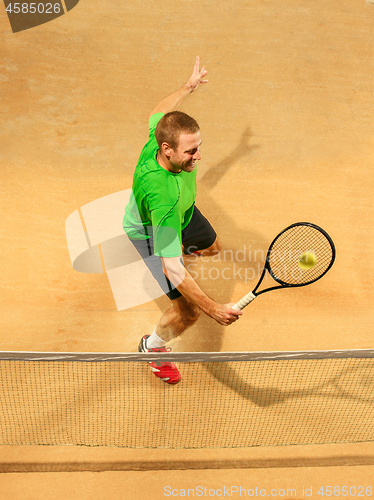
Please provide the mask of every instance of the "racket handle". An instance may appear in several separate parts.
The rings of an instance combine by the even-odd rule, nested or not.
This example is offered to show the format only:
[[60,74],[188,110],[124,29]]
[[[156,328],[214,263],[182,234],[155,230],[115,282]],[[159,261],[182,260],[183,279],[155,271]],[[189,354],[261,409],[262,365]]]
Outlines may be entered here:
[[253,301],[256,297],[256,296],[254,293],[250,292],[246,295],[233,306],[232,308],[237,310],[241,310]]

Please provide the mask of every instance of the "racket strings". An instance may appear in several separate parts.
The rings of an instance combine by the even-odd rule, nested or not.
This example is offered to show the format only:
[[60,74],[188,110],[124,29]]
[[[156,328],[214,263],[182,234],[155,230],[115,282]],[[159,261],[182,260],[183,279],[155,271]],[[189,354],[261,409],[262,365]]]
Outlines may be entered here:
[[[333,247],[329,240],[323,232],[315,227],[307,225],[297,225],[287,229],[276,238],[269,251],[268,258],[268,265],[270,273],[275,280],[283,284],[290,285],[304,285],[312,282],[318,279],[329,269],[334,257]],[[316,264],[309,269],[304,269],[299,266],[300,257],[306,252],[310,252],[314,254],[316,258]]]

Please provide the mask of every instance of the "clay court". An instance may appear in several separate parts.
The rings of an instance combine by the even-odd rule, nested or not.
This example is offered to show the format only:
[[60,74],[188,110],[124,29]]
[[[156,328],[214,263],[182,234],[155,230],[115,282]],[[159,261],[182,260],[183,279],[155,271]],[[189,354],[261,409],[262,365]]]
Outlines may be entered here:
[[[203,142],[197,176],[197,205],[217,230],[225,251],[219,260],[193,261],[199,286],[220,303],[235,302],[255,286],[264,254],[277,232],[297,221],[317,223],[331,235],[337,249],[336,263],[324,278],[309,287],[265,293],[246,309],[240,320],[226,329],[204,315],[196,325],[170,344],[175,352],[278,351],[373,349],[372,254],[373,250],[374,128],[373,106],[374,52],[374,5],[361,0],[283,0],[277,3],[264,0],[162,2],[81,0],[74,9],[54,21],[13,34],[3,4],[0,8],[1,51],[0,74],[1,263],[0,278],[1,351],[96,352],[136,352],[140,336],[151,333],[169,302],[165,296],[119,311],[106,272],[79,272],[72,267],[64,225],[70,214],[94,201],[131,188],[133,172],[141,150],[148,138],[147,119],[157,102],[181,86],[189,77],[197,54],[208,70],[209,83],[187,98],[180,109],[194,117],[200,125]],[[313,499],[321,485],[373,486],[374,443],[338,444],[237,449],[157,450],[67,446],[0,446],[0,499],[165,498],[165,485],[178,490],[203,486],[216,489],[234,485],[272,489],[297,488],[297,495],[282,498],[304,498],[302,489],[313,486]]]

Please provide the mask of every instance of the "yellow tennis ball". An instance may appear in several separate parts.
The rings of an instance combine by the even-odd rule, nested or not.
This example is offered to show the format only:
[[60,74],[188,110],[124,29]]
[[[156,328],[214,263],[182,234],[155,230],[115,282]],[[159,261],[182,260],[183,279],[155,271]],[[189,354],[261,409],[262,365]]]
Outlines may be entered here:
[[304,270],[308,270],[315,266],[316,262],[317,262],[317,258],[314,252],[304,252],[300,257],[298,262],[298,266],[302,269]]

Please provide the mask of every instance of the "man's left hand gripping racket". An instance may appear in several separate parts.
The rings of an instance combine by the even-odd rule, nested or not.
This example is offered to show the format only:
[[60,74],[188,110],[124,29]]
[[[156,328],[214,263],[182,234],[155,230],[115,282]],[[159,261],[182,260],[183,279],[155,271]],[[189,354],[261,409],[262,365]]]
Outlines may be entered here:
[[[336,253],[334,244],[331,238],[322,228],[310,223],[295,223],[283,230],[272,242],[267,253],[266,262],[258,283],[254,290],[246,295],[234,305],[233,309],[241,310],[254,300],[258,295],[275,289],[304,286],[312,283],[324,276],[334,263]],[[267,271],[278,284],[257,292]]]

